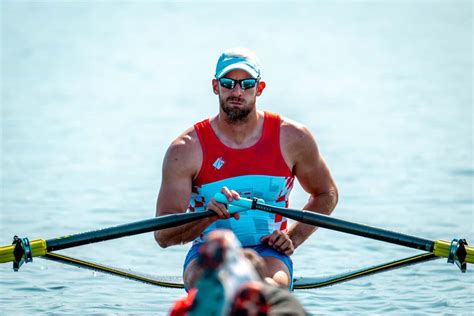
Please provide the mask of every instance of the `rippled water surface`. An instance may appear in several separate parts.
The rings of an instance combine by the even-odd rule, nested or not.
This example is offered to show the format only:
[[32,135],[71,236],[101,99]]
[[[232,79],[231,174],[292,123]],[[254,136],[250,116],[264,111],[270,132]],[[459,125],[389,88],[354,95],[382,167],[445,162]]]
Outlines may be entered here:
[[[10,243],[13,235],[46,239],[152,217],[161,178],[161,164],[168,143],[188,126],[217,112],[217,102],[210,85],[216,59],[223,49],[235,46],[249,46],[260,55],[267,88],[258,101],[259,108],[275,111],[305,124],[313,132],[340,188],[340,202],[333,216],[433,239],[466,238],[474,244],[473,211],[472,5],[470,1],[426,1],[335,1],[307,2],[128,2],[2,1],[1,126],[1,246]],[[164,289],[38,259],[13,274],[10,264],[0,265],[0,306],[3,314],[166,314],[175,298],[183,296],[183,291]],[[442,259],[321,289],[294,292],[311,314],[470,314],[474,308],[473,271],[464,274]],[[410,249],[321,229],[294,253],[295,276],[331,275],[419,253]],[[158,249],[151,233],[67,250],[62,253],[156,275],[179,275],[187,246]],[[291,207],[302,208],[307,197],[299,186],[292,195]]]

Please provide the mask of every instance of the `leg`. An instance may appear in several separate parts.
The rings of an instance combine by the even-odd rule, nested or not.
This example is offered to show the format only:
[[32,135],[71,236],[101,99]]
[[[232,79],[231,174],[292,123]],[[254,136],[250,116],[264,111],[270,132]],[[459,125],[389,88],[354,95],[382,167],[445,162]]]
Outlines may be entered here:
[[263,257],[266,265],[266,277],[271,278],[277,285],[285,287],[289,289],[292,283],[292,279],[291,274],[286,264],[278,258],[269,256]]
[[184,284],[186,291],[187,291],[195,287],[197,281],[202,273],[203,270],[198,263],[199,249],[202,244],[194,244],[189,250],[184,263],[183,270],[183,278]]
[[292,261],[290,257],[279,252],[271,247],[267,245],[262,244],[260,245],[248,247],[254,250],[263,258],[265,267],[264,272],[265,279],[269,284],[281,286],[288,288],[292,288],[293,282],[293,265]]
[[198,262],[197,258],[195,258],[188,264],[184,271],[183,275],[183,279],[186,290],[193,289],[196,285],[197,280],[199,279],[203,271],[202,267],[198,264]]

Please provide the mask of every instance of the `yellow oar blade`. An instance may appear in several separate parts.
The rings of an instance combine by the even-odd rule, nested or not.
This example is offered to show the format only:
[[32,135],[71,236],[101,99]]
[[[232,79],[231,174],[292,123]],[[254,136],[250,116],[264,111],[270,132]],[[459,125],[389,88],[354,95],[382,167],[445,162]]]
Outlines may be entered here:
[[[434,246],[434,251],[433,251],[435,255],[440,257],[449,258],[451,250],[451,242],[442,240],[436,240]],[[464,247],[466,251],[466,255],[465,262],[468,263],[474,263],[474,247],[470,246],[464,245]]]
[[[30,242],[32,257],[44,256],[47,252],[46,247],[46,241],[41,239],[37,239],[39,240],[34,240]],[[16,260],[15,257],[14,253],[15,245],[7,245],[9,246],[4,246],[0,247],[0,263],[14,262]]]

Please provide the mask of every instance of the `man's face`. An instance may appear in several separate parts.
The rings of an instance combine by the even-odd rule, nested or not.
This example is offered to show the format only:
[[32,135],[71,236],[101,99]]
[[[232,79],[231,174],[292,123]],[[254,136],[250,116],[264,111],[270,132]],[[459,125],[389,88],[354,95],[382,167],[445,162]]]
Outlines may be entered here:
[[[258,83],[253,88],[243,89],[241,88],[240,84],[236,84],[232,89],[226,88],[219,84],[218,80],[214,79],[213,84],[214,91],[219,97],[219,101],[221,109],[226,115],[226,120],[231,123],[236,123],[241,121],[245,121],[249,114],[256,109],[256,97],[260,95],[264,87],[264,82]],[[253,77],[243,70],[233,70],[224,75],[225,78],[236,80],[250,79]]]

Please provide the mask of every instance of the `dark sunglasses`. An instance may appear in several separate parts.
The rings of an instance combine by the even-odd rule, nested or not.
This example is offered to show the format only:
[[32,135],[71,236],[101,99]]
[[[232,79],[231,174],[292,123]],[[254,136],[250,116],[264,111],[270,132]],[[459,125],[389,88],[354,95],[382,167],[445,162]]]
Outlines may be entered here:
[[218,79],[221,86],[228,89],[233,89],[237,83],[238,84],[239,84],[243,91],[244,90],[253,88],[256,86],[258,79],[250,78],[249,79],[237,80],[232,79],[223,77]]

